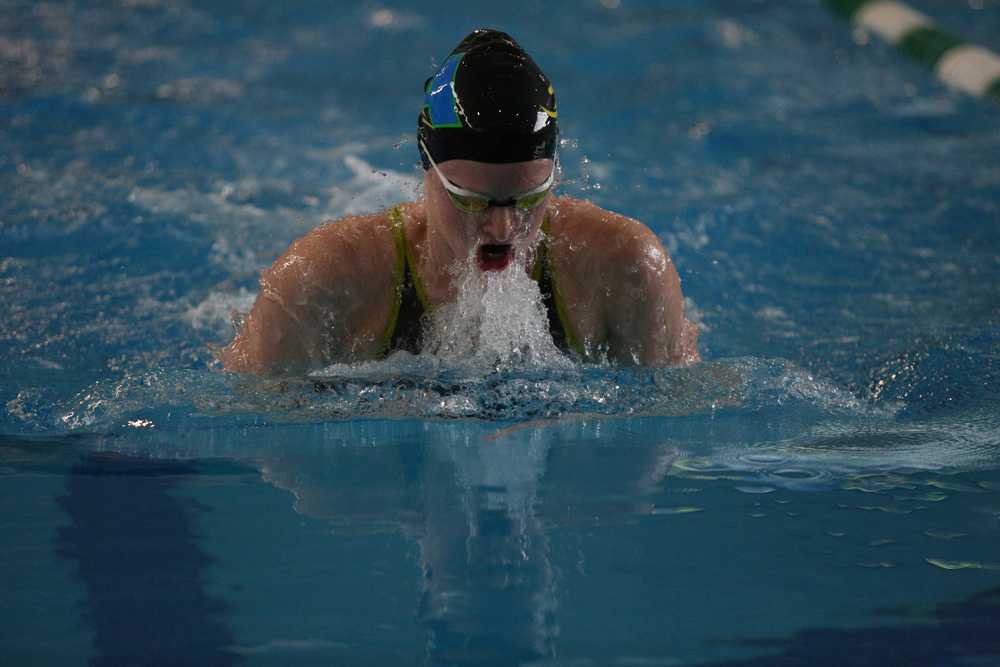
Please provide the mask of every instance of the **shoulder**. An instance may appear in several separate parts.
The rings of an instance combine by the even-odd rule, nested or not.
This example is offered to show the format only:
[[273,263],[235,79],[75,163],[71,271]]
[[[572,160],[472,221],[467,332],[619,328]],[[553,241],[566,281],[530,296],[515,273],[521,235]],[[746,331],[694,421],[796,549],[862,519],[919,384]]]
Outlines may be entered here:
[[697,360],[697,330],[683,317],[683,300],[678,273],[655,233],[638,221],[603,209],[588,202],[564,198],[556,201],[557,213],[551,217],[550,228],[552,266],[565,301],[574,311],[570,318],[584,342],[590,337],[599,346],[605,345],[610,358],[627,363],[658,365]]
[[637,273],[647,268],[661,273],[671,261],[655,233],[639,221],[602,208],[588,201],[561,196],[554,203],[549,230],[554,258],[560,258],[564,268],[578,267],[582,272],[598,268],[604,273]]
[[[262,286],[287,291],[320,290],[333,284],[357,286],[359,292],[369,287],[378,288],[383,283],[392,281],[396,257],[395,233],[389,210],[376,213],[347,217],[321,225],[293,242],[262,276]],[[337,290],[346,295],[351,291]]]

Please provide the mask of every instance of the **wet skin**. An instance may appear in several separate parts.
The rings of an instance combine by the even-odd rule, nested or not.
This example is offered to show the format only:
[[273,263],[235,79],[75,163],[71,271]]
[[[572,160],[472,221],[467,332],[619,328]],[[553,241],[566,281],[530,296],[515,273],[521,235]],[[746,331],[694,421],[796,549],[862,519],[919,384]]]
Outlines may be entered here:
[[[698,362],[697,328],[684,317],[679,275],[655,234],[640,223],[583,201],[549,194],[541,205],[526,213],[511,207],[492,207],[479,214],[465,213],[454,206],[433,169],[425,173],[423,199],[402,205],[405,235],[417,273],[431,308],[456,299],[455,270],[471,260],[482,270],[528,270],[534,261],[533,248],[546,215],[550,217],[548,248],[557,286],[568,317],[568,327],[582,344],[584,359],[593,361],[605,356],[618,363],[657,366]],[[396,245],[389,215],[384,211],[362,216],[352,216],[317,228],[299,239],[262,274],[260,293],[239,334],[220,356],[227,370],[256,373],[297,372],[335,362],[350,362],[377,358],[395,298]],[[553,169],[550,159],[502,165],[452,159],[437,166],[456,185],[502,200],[542,184]]]

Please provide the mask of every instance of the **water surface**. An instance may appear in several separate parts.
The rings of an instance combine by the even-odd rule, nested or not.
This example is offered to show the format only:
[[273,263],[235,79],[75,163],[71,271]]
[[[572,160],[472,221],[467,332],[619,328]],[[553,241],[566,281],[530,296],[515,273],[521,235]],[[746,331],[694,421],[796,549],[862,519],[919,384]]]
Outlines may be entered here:
[[[757,2],[587,2],[571,11],[529,3],[400,4],[152,2],[0,3],[0,369],[0,528],[3,532],[0,655],[13,664],[176,662],[270,664],[966,664],[999,660],[1000,466],[998,462],[1000,117],[994,104],[949,91],[923,70],[832,16],[819,1],[779,7]],[[563,134],[561,190],[646,222],[668,247],[682,277],[689,315],[700,323],[704,365],[679,369],[627,369],[565,361],[407,355],[278,381],[223,375],[212,352],[231,337],[231,313],[250,307],[260,271],[298,236],[322,221],[419,196],[420,171],[412,134],[424,79],[466,31],[481,24],[510,31],[556,83]],[[1000,4],[913,2],[949,30],[999,50]]]

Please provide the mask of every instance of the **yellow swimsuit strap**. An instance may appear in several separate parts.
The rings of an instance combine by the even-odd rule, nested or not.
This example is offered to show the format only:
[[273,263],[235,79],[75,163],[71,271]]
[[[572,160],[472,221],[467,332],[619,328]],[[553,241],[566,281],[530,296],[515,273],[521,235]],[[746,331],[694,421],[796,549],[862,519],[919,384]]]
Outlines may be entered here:
[[394,301],[381,340],[381,346],[384,354],[388,352],[398,325],[404,294],[408,291],[407,278],[412,285],[412,289],[425,312],[430,310],[424,289],[415,270],[415,263],[405,236],[403,205],[397,205],[388,209],[387,213],[393,230],[396,259],[394,270]]
[[[397,327],[408,275],[417,298],[426,312],[431,311],[422,284],[414,269],[415,264],[405,237],[402,206],[398,205],[389,209],[387,213],[393,228],[396,253],[394,272],[395,293],[392,308],[383,333],[381,346],[384,354],[388,352]],[[567,346],[577,353],[582,354],[582,347],[569,325],[568,312],[561,294],[547,245],[544,240],[539,245],[531,275],[532,279],[539,283],[547,279],[548,287],[551,292],[551,303],[546,306],[554,309],[564,334]],[[547,215],[542,226],[543,233],[550,238],[550,219]]]
[[395,244],[396,258],[394,269],[394,291],[393,302],[385,328],[381,337],[380,349],[383,355],[389,352],[388,348],[392,340],[398,320],[402,297],[402,284],[404,279],[406,267],[405,238],[403,231],[402,212],[399,206],[394,206],[388,210],[388,216],[392,226]]
[[404,272],[400,277],[399,282],[401,286],[407,269],[418,299],[426,312],[430,312],[431,307],[421,280],[416,270],[416,263],[406,239],[404,226],[402,205],[396,205],[389,210],[389,216],[396,233],[397,263],[402,262]]
[[[550,309],[554,308],[556,317],[562,329],[567,348],[583,356],[583,348],[578,337],[571,327],[565,300],[559,288],[559,283],[556,276],[555,267],[545,239],[551,238],[551,219],[547,213],[541,228],[544,235],[543,240],[538,247],[535,265],[532,269],[532,278],[541,285],[548,288],[551,294],[550,299],[546,297],[546,306]],[[542,285],[546,281],[548,285]]]

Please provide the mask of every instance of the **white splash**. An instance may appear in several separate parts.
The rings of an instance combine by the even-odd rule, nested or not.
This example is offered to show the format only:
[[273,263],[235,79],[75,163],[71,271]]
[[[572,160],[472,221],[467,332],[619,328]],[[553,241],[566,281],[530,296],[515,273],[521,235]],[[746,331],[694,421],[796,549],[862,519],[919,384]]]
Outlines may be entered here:
[[326,215],[337,216],[364,213],[383,208],[414,198],[419,191],[421,183],[419,179],[411,175],[387,169],[378,169],[356,155],[348,154],[343,157],[343,163],[351,173],[351,179],[326,191],[329,197],[326,207]]
[[244,312],[249,311],[257,294],[244,288],[234,292],[211,292],[197,305],[190,308],[182,314],[182,318],[195,330],[208,330],[216,332],[220,335],[229,334],[231,330],[230,323],[233,311]]
[[426,24],[426,19],[417,13],[380,7],[370,12],[366,21],[369,28],[391,32],[398,32],[423,28]]
[[513,265],[500,272],[480,272],[471,259],[455,278],[459,294],[454,302],[436,309],[431,315],[425,329],[424,350],[447,362],[470,363],[475,366],[487,365],[496,368],[530,367],[569,368],[573,363],[557,349],[549,332],[547,315],[538,286],[520,266]]

